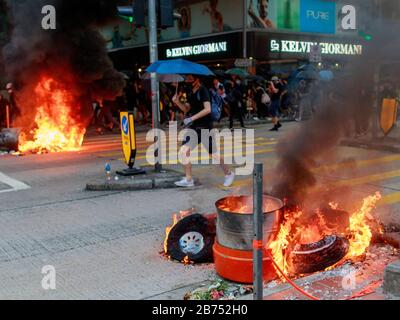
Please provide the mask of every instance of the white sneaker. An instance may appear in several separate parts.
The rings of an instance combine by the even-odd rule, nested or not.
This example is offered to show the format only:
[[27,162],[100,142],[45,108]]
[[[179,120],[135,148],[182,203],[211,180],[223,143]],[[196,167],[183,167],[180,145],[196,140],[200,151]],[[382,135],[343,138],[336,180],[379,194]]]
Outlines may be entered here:
[[231,172],[231,174],[227,176],[225,176],[224,185],[224,187],[231,187],[235,179],[235,173],[233,172]]
[[183,178],[182,180],[175,183],[175,185],[179,187],[186,188],[194,187],[195,185],[193,179],[190,181],[186,179],[188,178]]

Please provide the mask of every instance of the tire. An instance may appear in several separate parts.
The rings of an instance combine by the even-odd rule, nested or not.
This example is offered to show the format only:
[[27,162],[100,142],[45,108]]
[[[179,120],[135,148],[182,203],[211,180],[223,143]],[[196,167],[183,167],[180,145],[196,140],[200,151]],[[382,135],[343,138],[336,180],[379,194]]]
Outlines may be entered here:
[[345,257],[349,249],[349,241],[345,238],[332,235],[334,236],[329,236],[318,242],[304,245],[295,245],[293,249],[289,251],[287,259],[290,272],[296,275],[313,273],[324,270],[329,267],[335,264]]
[[213,250],[212,250],[215,239],[215,235],[212,231],[209,220],[200,214],[194,214],[181,219],[171,230],[167,242],[168,251],[167,253],[172,258],[179,261],[183,261],[185,257],[189,257],[189,260],[195,263],[205,263],[213,261]]

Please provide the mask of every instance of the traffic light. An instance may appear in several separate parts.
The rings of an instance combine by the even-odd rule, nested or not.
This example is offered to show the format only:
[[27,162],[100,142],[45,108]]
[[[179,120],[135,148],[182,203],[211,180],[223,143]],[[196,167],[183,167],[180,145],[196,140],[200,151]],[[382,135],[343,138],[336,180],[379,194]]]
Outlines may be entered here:
[[373,40],[373,36],[369,33],[367,33],[364,31],[360,31],[359,33],[359,37],[360,35],[363,39],[364,37],[364,40],[368,41],[372,41]]
[[162,29],[171,28],[169,27],[174,27],[174,11],[173,0],[158,0],[157,3],[158,26]]
[[[132,23],[134,22],[137,27],[145,27],[148,8],[148,0],[133,0],[132,6],[119,6],[118,11],[121,18],[128,20]],[[159,28],[164,29],[174,27],[174,0],[156,0],[157,22]]]
[[133,9],[133,16],[135,23],[137,27],[144,27],[145,25],[145,21],[147,1],[145,0],[133,0],[133,5],[132,3]]

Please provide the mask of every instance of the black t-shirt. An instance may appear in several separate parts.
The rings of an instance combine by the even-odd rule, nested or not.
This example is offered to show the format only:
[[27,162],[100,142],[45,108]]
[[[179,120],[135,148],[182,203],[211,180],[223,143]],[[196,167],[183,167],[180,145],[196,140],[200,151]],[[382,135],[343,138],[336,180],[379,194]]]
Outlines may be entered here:
[[[189,112],[189,116],[193,116],[204,110],[204,102],[211,102],[210,94],[208,90],[202,85],[199,90],[195,93],[191,93],[188,98],[188,102],[191,108]],[[191,126],[191,128],[196,129],[211,129],[213,125],[211,114],[194,122]]]
[[281,95],[283,91],[283,86],[280,84],[276,84],[274,85],[275,87],[278,91],[277,93],[272,93],[271,96],[271,100],[274,101],[279,101],[281,97]]

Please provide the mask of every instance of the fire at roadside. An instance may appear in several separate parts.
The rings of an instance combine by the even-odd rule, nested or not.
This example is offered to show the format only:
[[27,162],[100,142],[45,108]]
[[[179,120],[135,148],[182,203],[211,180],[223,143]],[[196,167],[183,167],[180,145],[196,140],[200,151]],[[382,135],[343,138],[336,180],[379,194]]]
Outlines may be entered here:
[[[273,289],[289,279],[301,281],[305,278],[303,287],[321,299],[359,299],[378,292],[382,295],[383,272],[386,265],[394,261],[399,255],[400,242],[391,241],[389,236],[391,229],[382,225],[373,217],[377,206],[382,197],[378,192],[362,200],[358,209],[350,213],[341,209],[340,204],[332,203],[327,204],[327,208],[315,210],[315,216],[311,219],[302,220],[303,215],[301,211],[293,212],[293,208],[283,208],[283,219],[279,225],[279,230],[273,238],[267,244],[265,248],[265,256],[269,253],[276,264],[274,276],[266,281],[266,288]],[[218,280],[210,286],[198,289],[186,295],[185,299],[233,300],[252,292],[251,285],[240,285],[238,281],[226,280]],[[176,246],[172,251],[169,246],[179,239],[175,235],[170,239],[171,232],[176,233],[174,229],[180,222],[196,217],[196,229],[200,221],[217,224],[215,215],[198,215],[193,209],[184,211],[174,216],[173,224],[167,228],[164,246],[165,253],[170,260],[175,258],[170,255],[176,253]],[[251,197],[247,197],[245,202],[243,197],[228,197],[228,201],[220,202],[220,210],[235,212],[245,216],[252,216]],[[191,257],[197,258],[186,251],[185,259],[178,258],[174,259],[186,265],[195,265]],[[358,280],[351,284],[351,288],[343,288],[345,279],[350,274],[356,276]],[[180,225],[180,234],[187,232],[193,232],[193,224],[184,222],[184,231]],[[317,283],[327,281],[332,285],[331,290],[323,291]],[[284,299],[299,299],[298,292],[294,293],[289,290]],[[271,210],[272,205],[264,204],[264,211]],[[188,247],[191,243],[185,240],[181,245]],[[197,229],[205,238],[206,233]],[[201,262],[212,262],[211,260]]]
[[[117,19],[117,0],[103,1],[89,0],[84,2],[75,0],[43,0],[31,1],[25,0],[17,1],[5,0],[11,23],[10,40],[0,50],[0,61],[9,81],[15,84],[20,114],[13,122],[13,126],[21,130],[13,133],[19,141],[18,146],[20,153],[48,153],[80,150],[86,129],[91,119],[93,101],[101,101],[105,99],[113,99],[121,94],[125,84],[123,77],[114,67],[108,56],[105,41],[99,33],[98,28]],[[50,4],[56,8],[57,16],[57,29],[50,32],[41,28],[41,23],[34,23],[42,19],[41,10],[36,9]],[[10,150],[15,149],[14,145],[7,143],[6,147]],[[8,143],[10,133],[6,136]]]

